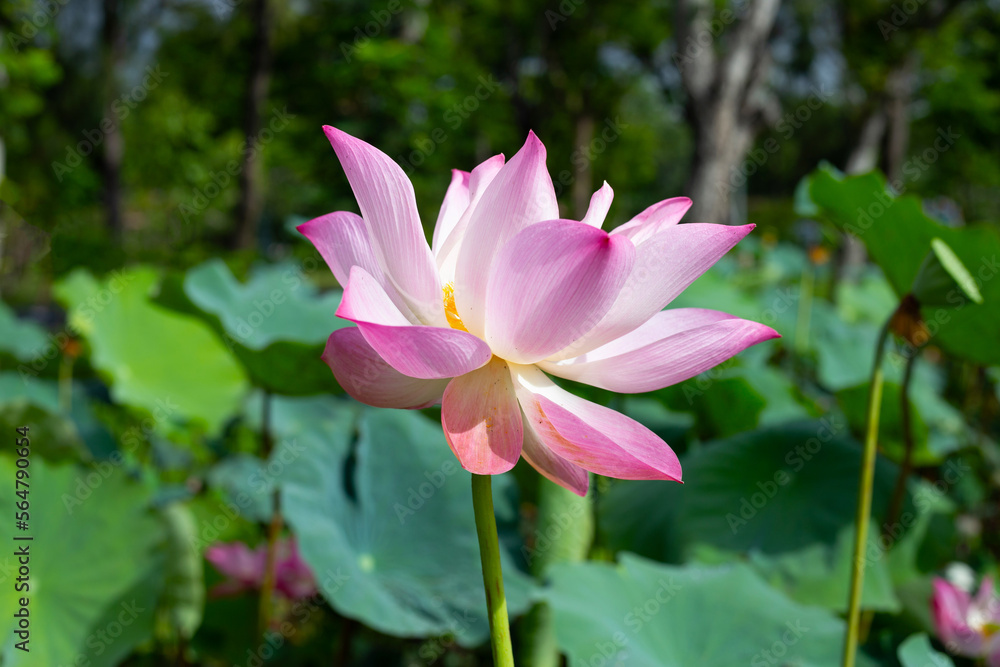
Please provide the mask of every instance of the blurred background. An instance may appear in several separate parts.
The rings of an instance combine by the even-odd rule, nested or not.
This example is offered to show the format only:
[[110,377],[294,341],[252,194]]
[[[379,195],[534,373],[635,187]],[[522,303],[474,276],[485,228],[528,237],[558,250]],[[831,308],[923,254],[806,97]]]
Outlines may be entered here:
[[[579,501],[520,465],[496,489],[519,663],[529,667],[624,665],[838,665],[865,400],[879,328],[893,315],[864,605],[863,665],[999,665],[1000,600],[988,593],[965,627],[979,643],[962,643],[932,611],[935,576],[962,592],[996,571],[1000,547],[1000,280],[1000,5],[996,0],[550,2],[399,0],[4,0],[0,8],[0,421],[6,433],[29,426],[32,547],[31,654],[19,650],[13,593],[0,599],[3,665],[490,665],[467,476],[451,457],[433,410],[406,413],[365,408],[345,396],[318,357],[336,319],[339,285],[294,225],[333,210],[356,210],[354,197],[320,126],[331,124],[384,150],[409,174],[428,235],[454,168],[468,170],[495,153],[514,155],[531,129],[543,140],[563,216],[579,220],[604,180],[616,190],[606,230],[666,197],[692,197],[686,221],[757,225],[756,231],[672,304],[717,309],[766,323],[783,335],[681,385],[634,397],[578,386],[572,389],[645,423],[682,455],[686,485],[594,479],[592,497]],[[916,308],[905,299],[934,238],[943,239],[962,261],[984,298]],[[15,451],[0,451],[4,484],[16,474]],[[4,591],[16,577],[14,557],[0,557]],[[3,493],[4,518],[25,498]]]

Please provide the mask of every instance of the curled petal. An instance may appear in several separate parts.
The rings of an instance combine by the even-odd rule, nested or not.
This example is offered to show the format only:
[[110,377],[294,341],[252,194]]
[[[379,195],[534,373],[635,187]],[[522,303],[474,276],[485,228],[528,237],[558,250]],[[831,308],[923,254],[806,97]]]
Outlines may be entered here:
[[661,201],[652,205],[626,223],[615,229],[613,233],[624,234],[636,244],[641,243],[666,227],[678,224],[692,205],[692,201],[686,197],[677,197]]
[[525,416],[547,447],[561,457],[584,469],[603,475],[623,479],[650,479],[681,480],[681,467],[676,455],[665,442],[641,424],[615,411],[580,398],[558,387],[535,366],[512,366],[516,392]]
[[424,323],[445,325],[441,294],[441,287],[435,264],[421,226],[412,185],[401,168],[386,155],[367,143],[329,126],[324,126],[324,130],[340,161],[357,200],[379,265],[415,315]]
[[722,312],[695,308],[683,308],[659,312],[637,329],[584,355],[556,363],[542,362],[538,365],[550,374],[622,393],[636,393],[656,390],[691,378],[734,356],[750,346],[780,336],[777,332],[763,324],[740,319]]
[[553,185],[545,164],[546,154],[544,146],[531,131],[524,145],[499,171],[485,190],[480,201],[473,209],[457,260],[455,276],[455,297],[459,315],[470,332],[480,334],[485,330],[486,311],[484,307],[489,277],[495,256],[516,234],[533,223],[558,218],[558,206]]
[[614,303],[632,267],[635,249],[626,238],[611,236],[601,230],[580,222],[565,220],[553,220],[532,225],[515,236],[497,257],[486,295],[486,339],[495,354],[516,363],[533,363],[563,348],[594,326]]
[[[618,338],[636,329],[664,307],[714,264],[754,228],[753,224],[736,227],[724,225],[692,223],[680,225],[661,225],[658,231],[636,244],[636,259],[630,274],[613,306],[596,327],[549,359],[555,361],[580,355]],[[629,236],[612,232],[612,236]]]
[[589,207],[582,221],[587,224],[601,229],[613,200],[613,190],[607,182],[604,182],[601,188],[592,195]]
[[523,435],[521,415],[507,363],[494,356],[491,361],[481,368],[452,380],[444,391],[441,417],[443,429],[448,443],[463,467],[473,473],[485,475],[499,474],[510,470],[516,463],[521,453]]
[[343,287],[347,284],[352,266],[360,266],[375,278],[399,310],[414,324],[418,321],[386,276],[379,265],[364,220],[354,213],[340,211],[324,215],[299,225],[297,229],[316,247],[338,281]]
[[341,387],[353,398],[368,405],[385,408],[414,409],[428,407],[439,402],[449,379],[427,380],[403,375],[383,360],[365,339],[358,327],[350,327],[334,331],[328,339],[322,358],[328,364]]
[[586,470],[560,456],[550,449],[524,415],[523,422],[524,440],[521,454],[525,460],[541,474],[548,479],[582,497],[586,496],[589,485],[589,476]]
[[360,267],[354,266],[336,315],[356,323],[365,339],[384,361],[401,373],[415,378],[434,379],[455,377],[480,367],[489,361],[491,354],[489,347],[481,340],[466,332],[455,329],[411,324],[395,306],[373,277]]

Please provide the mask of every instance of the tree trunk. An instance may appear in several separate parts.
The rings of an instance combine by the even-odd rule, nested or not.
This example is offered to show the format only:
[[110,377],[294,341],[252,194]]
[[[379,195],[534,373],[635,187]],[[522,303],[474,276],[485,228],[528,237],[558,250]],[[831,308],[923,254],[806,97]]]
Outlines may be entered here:
[[859,174],[873,170],[878,164],[880,149],[886,130],[886,116],[880,104],[867,118],[861,130],[859,140],[853,149],[845,165],[845,171],[849,174]]
[[[251,44],[251,64],[244,110],[244,131],[248,147],[257,141],[262,127],[262,112],[267,100],[270,78],[270,8],[267,0],[253,0],[250,9],[254,33]],[[244,150],[239,181],[240,191],[237,212],[237,225],[232,244],[234,248],[241,249],[252,248],[255,244],[263,205],[262,191],[263,172],[261,150]]]
[[908,148],[910,124],[910,107],[915,76],[916,56],[912,52],[901,65],[890,72],[886,84],[887,99],[886,104],[886,111],[888,118],[888,139],[886,149],[886,173],[891,183],[901,181],[902,169]]
[[745,176],[739,168],[757,132],[769,116],[775,115],[773,98],[765,94],[765,83],[770,64],[769,37],[776,20],[780,0],[754,0],[728,34],[724,53],[717,53],[713,41],[713,14],[714,4],[709,0],[679,0],[677,7],[678,54],[675,59],[687,94],[686,113],[695,133],[695,151],[687,192],[694,202],[689,220],[701,222],[731,223],[730,199],[732,192],[742,186]]
[[104,138],[102,156],[102,172],[104,183],[104,203],[108,228],[115,239],[120,240],[123,232],[123,224],[121,206],[121,168],[124,150],[124,143],[120,128],[120,120],[112,105],[119,95],[118,77],[119,67],[124,55],[124,35],[121,24],[120,10],[118,0],[103,0],[102,48],[104,61],[103,118],[110,120],[110,127]]

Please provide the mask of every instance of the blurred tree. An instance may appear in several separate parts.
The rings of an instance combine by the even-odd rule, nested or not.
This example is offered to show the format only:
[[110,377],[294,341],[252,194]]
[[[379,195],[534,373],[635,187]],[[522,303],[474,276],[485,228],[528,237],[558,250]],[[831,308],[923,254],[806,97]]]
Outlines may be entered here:
[[[708,0],[677,0],[678,51],[676,61],[687,96],[687,117],[695,134],[695,152],[689,179],[688,194],[694,201],[691,218],[711,222],[726,222],[730,220],[730,178],[733,171],[751,148],[754,137],[766,121],[776,116],[774,99],[765,88],[771,64],[769,39],[778,14],[780,0],[757,0],[751,3],[737,16],[738,9],[726,7],[717,17],[713,17],[714,4]],[[717,52],[714,40],[724,30],[724,44]]]
[[262,160],[257,150],[250,150],[258,140],[262,127],[262,113],[268,96],[271,74],[271,24],[273,19],[268,0],[253,0],[248,4],[253,32],[249,50],[250,68],[247,85],[243,124],[245,137],[245,148],[243,152],[239,183],[240,190],[236,216],[236,228],[232,245],[237,248],[250,248],[255,244],[263,203]]

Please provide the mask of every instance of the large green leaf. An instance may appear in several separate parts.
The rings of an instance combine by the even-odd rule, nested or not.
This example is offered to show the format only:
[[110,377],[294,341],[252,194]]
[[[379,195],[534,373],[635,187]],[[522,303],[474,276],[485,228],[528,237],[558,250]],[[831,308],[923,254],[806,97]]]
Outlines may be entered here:
[[228,418],[235,414],[247,389],[246,376],[236,361],[214,334],[198,320],[162,308],[150,302],[149,297],[158,282],[157,274],[147,267],[121,271],[100,282],[84,270],[74,271],[55,286],[56,294],[68,309],[71,326],[83,334],[92,349],[92,364],[110,379],[113,398],[118,402],[151,411],[159,428],[189,420],[200,422],[211,433],[217,432]]
[[[157,595],[162,585],[163,525],[149,509],[149,495],[145,488],[130,480],[126,472],[107,463],[100,467],[53,466],[36,456],[30,461],[30,528],[22,534],[34,537],[30,542],[9,542],[9,553],[22,544],[30,545],[29,601],[31,633],[29,654],[15,649],[12,621],[16,602],[14,594],[0,595],[0,629],[3,639],[0,651],[5,667],[75,664],[82,655],[93,665],[115,665],[137,645],[151,636]],[[13,521],[15,496],[12,489],[0,498],[0,512]],[[0,456],[0,476],[12,481],[15,468],[12,458]],[[28,432],[39,440],[45,434]],[[5,567],[15,561],[9,555]]]
[[810,175],[809,194],[820,210],[820,215],[863,240],[873,260],[880,265],[899,297],[908,293],[934,238],[940,238],[952,249],[975,279],[984,299],[983,305],[975,305],[957,291],[951,300],[956,307],[951,309],[924,309],[923,315],[935,335],[933,340],[953,355],[986,364],[1000,363],[1000,348],[995,344],[1000,337],[1000,281],[995,279],[1000,268],[1000,232],[994,227],[985,225],[954,228],[937,223],[924,212],[919,198],[908,195],[895,198],[887,193],[884,177],[875,173],[843,178],[826,167]]
[[54,348],[47,348],[50,343],[44,329],[33,322],[19,320],[11,309],[0,300],[0,353],[5,353],[22,362],[28,362],[37,359],[41,362],[47,361],[46,355],[54,356],[59,352]]
[[[825,420],[792,424],[760,430],[702,446],[682,458],[685,485],[656,482],[617,482],[600,504],[600,524],[612,547],[670,562],[683,562],[706,545],[721,551],[749,555],[757,569],[796,599],[840,610],[846,599],[850,549],[861,447],[847,435],[846,421],[833,415]],[[888,563],[873,540],[869,551],[877,556],[870,562],[863,600],[867,608],[896,610],[899,604],[891,589]],[[880,457],[876,469],[873,510],[876,517],[884,516],[898,469]],[[913,530],[916,520],[904,527],[905,540],[920,540],[922,531]],[[906,564],[911,567],[916,554],[909,552]]]
[[898,650],[898,657],[902,667],[954,667],[953,661],[947,656],[933,649],[927,634],[917,634],[910,637],[901,644]]
[[165,295],[160,302],[201,316],[220,334],[246,368],[253,382],[276,393],[299,395],[336,391],[338,387],[330,371],[320,359],[326,341],[332,331],[352,324],[335,315],[341,295],[339,290],[321,295],[294,263],[259,266],[244,284],[239,282],[222,260],[215,259],[190,270],[183,280],[182,294]]
[[[618,566],[600,563],[558,564],[552,567],[552,584],[546,595],[554,610],[556,635],[560,646],[568,656],[570,667],[589,667],[593,665],[655,665],[659,667],[730,667],[738,664],[828,667],[836,662],[841,650],[844,623],[827,611],[797,604],[766,584],[749,568],[743,565],[715,567],[693,566],[681,568],[664,566],[624,553]],[[874,664],[862,654],[858,664]]]
[[[634,531],[642,533],[649,517],[634,512],[637,505],[672,507],[680,524],[675,535],[662,535],[662,539],[678,540],[685,545],[704,543],[728,550],[780,553],[801,549],[815,543],[834,544],[841,529],[853,522],[861,446],[849,437],[844,419],[833,415],[823,420],[790,424],[751,432],[703,446],[683,457],[684,485],[655,482],[620,482],[613,488],[603,504],[608,518],[603,522],[619,547],[635,550],[628,536]],[[876,469],[873,513],[884,514],[898,468],[880,457]],[[662,552],[662,547],[647,543],[642,552],[657,558]]]
[[[33,432],[44,433],[45,437],[39,440],[35,453],[52,460],[89,458],[89,454],[73,421],[61,411],[58,385],[54,382],[21,375],[15,372],[0,373],[0,433],[12,433],[16,427],[28,426]],[[85,408],[81,407],[79,411],[84,412]]]
[[[488,635],[477,538],[471,503],[471,476],[458,465],[438,426],[415,412],[364,409],[358,422],[356,404],[328,399],[276,399],[273,409],[273,427],[289,453],[277,481],[282,491],[282,511],[298,538],[303,556],[313,569],[329,602],[341,613],[387,634],[412,637],[452,633],[462,645],[475,645]],[[510,612],[515,615],[527,609],[530,581],[504,553],[504,578]],[[494,492],[500,502],[506,485],[500,482]]]

